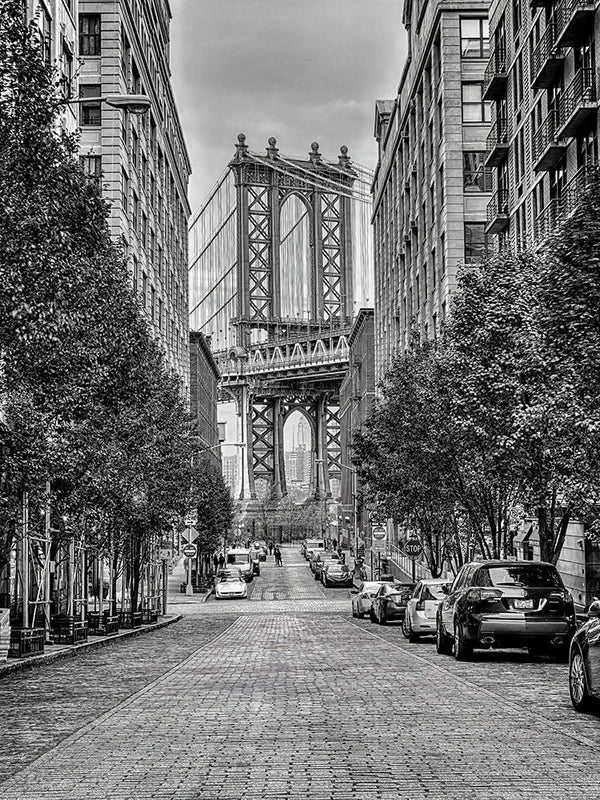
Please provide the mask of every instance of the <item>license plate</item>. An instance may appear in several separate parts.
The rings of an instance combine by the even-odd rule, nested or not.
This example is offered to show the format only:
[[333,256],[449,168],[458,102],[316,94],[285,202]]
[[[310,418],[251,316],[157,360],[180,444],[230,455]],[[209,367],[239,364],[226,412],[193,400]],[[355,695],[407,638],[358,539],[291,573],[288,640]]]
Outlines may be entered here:
[[533,599],[514,599],[514,607],[517,609],[533,609]]

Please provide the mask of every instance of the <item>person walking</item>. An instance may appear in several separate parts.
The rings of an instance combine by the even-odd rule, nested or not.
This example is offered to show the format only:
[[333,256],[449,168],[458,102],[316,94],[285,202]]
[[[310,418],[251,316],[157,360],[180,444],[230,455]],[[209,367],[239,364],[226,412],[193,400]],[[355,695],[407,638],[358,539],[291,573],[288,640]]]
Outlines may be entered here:
[[276,545],[274,549],[275,561],[276,566],[282,566],[282,557],[281,552],[278,546]]
[[213,567],[215,572],[216,572],[219,565],[219,559],[217,554],[215,553],[213,556]]
[[223,554],[220,554],[218,558],[218,562],[219,568],[223,568],[223,567],[225,563],[225,558]]
[[269,555],[272,555],[273,553],[273,549],[274,545],[272,541],[269,541],[268,546],[269,551]]

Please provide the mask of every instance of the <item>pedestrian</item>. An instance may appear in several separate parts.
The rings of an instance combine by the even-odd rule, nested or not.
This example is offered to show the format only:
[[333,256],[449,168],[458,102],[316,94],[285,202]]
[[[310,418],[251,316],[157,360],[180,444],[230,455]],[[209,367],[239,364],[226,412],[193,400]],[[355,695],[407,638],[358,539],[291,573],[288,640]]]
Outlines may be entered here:
[[220,554],[218,558],[218,562],[219,568],[223,568],[225,564],[225,558],[223,554]]
[[275,564],[278,566],[282,566],[282,557],[281,552],[278,546],[275,546],[274,550],[275,560]]
[[216,573],[219,563],[219,559],[217,554],[215,553],[213,556],[213,564],[214,570]]
[[335,538],[333,538],[332,542],[333,550],[335,551],[337,548],[337,539]]
[[269,551],[269,555],[272,555],[273,553],[273,549],[274,545],[272,541],[269,541],[268,546]]

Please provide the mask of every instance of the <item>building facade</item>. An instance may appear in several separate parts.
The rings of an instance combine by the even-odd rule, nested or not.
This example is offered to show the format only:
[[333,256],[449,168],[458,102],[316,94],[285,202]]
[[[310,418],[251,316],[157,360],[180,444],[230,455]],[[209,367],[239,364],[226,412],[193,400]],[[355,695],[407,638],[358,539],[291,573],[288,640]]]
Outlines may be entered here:
[[[66,99],[77,96],[76,66],[78,59],[78,12],[79,0],[27,0],[26,6],[28,19],[34,20],[39,27],[42,45],[42,53],[46,65],[55,68],[58,72],[61,90]],[[71,133],[75,131],[78,125],[78,114],[76,106],[66,104],[60,110],[58,124],[65,132]]]
[[[162,346],[167,364],[183,381],[186,394],[189,388],[189,365],[187,260],[188,256],[187,229],[190,211],[187,196],[188,182],[191,169],[170,83],[169,36],[171,14],[168,0],[79,0],[78,18],[80,71],[78,95],[91,101],[80,105],[81,161],[87,172],[97,177],[110,207],[109,225],[113,236],[122,246],[128,258],[133,288],[145,313],[152,333]],[[146,94],[151,100],[151,109],[141,117],[111,107],[95,98],[124,94]]]
[[573,208],[589,170],[598,160],[598,42],[600,38],[600,18],[593,3],[586,0],[545,1],[493,0],[490,9],[490,32],[491,54],[485,77],[484,94],[493,104],[493,124],[488,138],[486,164],[494,169],[494,195],[488,207],[486,232],[497,235],[499,246],[524,247],[542,239],[553,229],[559,218]]
[[480,259],[489,245],[486,236],[486,209],[491,197],[491,172],[485,167],[486,142],[490,121],[490,103],[483,98],[484,71],[489,57],[487,3],[470,0],[405,0],[403,22],[408,34],[408,53],[396,99],[376,102],[375,135],[380,150],[372,188],[375,267],[375,348],[376,376],[379,381],[397,352],[407,348],[413,332],[422,339],[435,338],[448,313],[450,295],[455,287],[458,264]]
[[219,466],[221,462],[220,447],[220,432],[217,419],[217,398],[220,373],[212,355],[209,340],[200,332],[191,331],[190,336],[190,410],[192,415],[194,432],[198,439],[198,451],[203,452],[204,457],[209,459]]
[[366,510],[357,511],[356,504],[357,495],[360,488],[356,478],[356,472],[352,462],[354,437],[361,430],[372,411],[375,395],[375,372],[374,319],[375,313],[373,309],[361,309],[354,324],[349,340],[350,354],[348,373],[341,385],[340,394],[340,412],[341,470],[341,500],[338,512],[338,522],[341,539],[350,539],[361,536],[363,543],[368,520]]

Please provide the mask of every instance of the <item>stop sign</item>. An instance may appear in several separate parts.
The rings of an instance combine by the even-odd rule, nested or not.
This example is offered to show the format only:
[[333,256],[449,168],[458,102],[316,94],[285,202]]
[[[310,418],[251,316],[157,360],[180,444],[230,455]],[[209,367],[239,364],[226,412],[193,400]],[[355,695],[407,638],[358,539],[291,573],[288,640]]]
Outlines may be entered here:
[[408,557],[415,559],[421,554],[423,549],[421,544],[419,540],[415,538],[407,540],[404,546],[404,551]]
[[188,558],[192,558],[196,556],[197,552],[196,545],[192,544],[186,544],[182,549],[183,555]]

